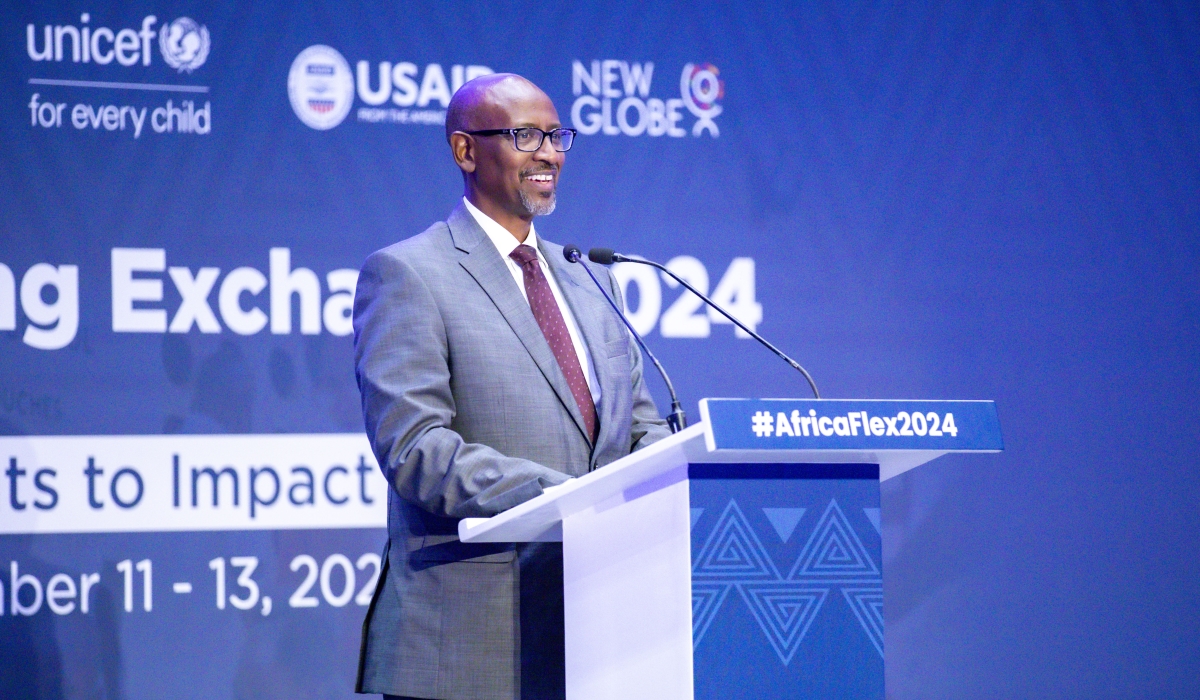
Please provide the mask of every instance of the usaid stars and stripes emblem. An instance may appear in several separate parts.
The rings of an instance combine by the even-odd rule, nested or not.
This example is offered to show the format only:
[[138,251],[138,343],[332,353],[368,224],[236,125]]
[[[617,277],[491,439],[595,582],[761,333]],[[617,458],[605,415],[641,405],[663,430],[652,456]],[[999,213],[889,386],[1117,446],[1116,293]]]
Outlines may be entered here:
[[314,45],[303,50],[292,63],[288,78],[288,94],[293,110],[302,122],[313,129],[328,130],[340,124],[351,110],[355,94],[353,76],[347,62],[337,50],[325,45]]
[[[331,81],[336,79],[337,69],[334,62],[325,62],[311,61],[304,66],[305,75],[315,79],[309,88],[315,92],[329,92],[328,86],[319,81]],[[337,102],[331,98],[314,96],[307,99],[307,103],[310,109],[320,114],[325,114],[332,111],[336,106]]]

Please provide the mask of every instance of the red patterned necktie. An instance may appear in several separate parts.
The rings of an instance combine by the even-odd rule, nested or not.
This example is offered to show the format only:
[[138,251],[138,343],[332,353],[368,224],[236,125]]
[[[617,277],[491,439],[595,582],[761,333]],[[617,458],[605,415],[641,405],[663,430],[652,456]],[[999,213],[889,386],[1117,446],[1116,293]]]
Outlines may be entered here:
[[548,282],[541,269],[535,249],[529,245],[521,244],[510,253],[510,257],[521,265],[525,289],[532,312],[565,377],[582,416],[590,439],[594,442],[597,435],[597,419],[595,407],[587,382],[562,314]]

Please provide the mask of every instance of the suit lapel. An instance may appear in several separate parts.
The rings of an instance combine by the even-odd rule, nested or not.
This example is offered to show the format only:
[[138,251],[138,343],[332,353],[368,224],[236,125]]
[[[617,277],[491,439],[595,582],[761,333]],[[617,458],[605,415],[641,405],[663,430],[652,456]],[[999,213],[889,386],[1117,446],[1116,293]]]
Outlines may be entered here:
[[[571,264],[562,257],[562,247],[548,242],[539,236],[539,245],[570,309],[591,358],[596,377],[601,389],[600,405],[596,406],[600,427],[596,442],[600,446],[615,428],[617,398],[619,391],[614,383],[615,379],[609,369],[607,353],[607,344],[603,331],[603,322],[613,311],[595,288],[592,281],[581,267],[585,263]],[[599,450],[594,450],[593,458],[599,454]]]
[[474,278],[493,302],[531,356],[584,437],[590,442],[582,417],[569,386],[527,302],[516,285],[504,260],[465,206],[460,203],[448,218],[447,222],[456,248],[468,254],[459,261],[465,270]]

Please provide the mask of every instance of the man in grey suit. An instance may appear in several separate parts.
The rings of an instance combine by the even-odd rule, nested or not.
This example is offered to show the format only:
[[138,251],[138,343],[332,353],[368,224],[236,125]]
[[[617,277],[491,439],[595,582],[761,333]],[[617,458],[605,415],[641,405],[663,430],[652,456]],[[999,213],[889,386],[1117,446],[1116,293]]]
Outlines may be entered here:
[[[464,544],[456,538],[459,519],[495,515],[572,478],[609,463],[669,434],[644,385],[641,354],[583,269],[564,261],[562,247],[537,236],[532,219],[554,209],[557,180],[575,133],[562,127],[550,98],[523,77],[501,74],[471,80],[454,95],[447,114],[446,134],[465,185],[465,197],[444,222],[371,255],[360,273],[354,312],[356,367],[367,433],[389,484],[389,543],[383,570],[364,624],[357,692],[448,700],[535,700],[564,697],[562,553],[560,544]],[[595,268],[618,302],[620,289],[607,269]]]

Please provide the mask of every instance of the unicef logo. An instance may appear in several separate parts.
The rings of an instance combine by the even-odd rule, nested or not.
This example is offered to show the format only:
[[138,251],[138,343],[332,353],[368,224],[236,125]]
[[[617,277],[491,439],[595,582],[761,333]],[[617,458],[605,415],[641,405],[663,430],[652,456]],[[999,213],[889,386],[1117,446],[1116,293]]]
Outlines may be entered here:
[[206,27],[198,24],[188,17],[181,17],[168,24],[163,24],[159,32],[159,43],[164,62],[181,72],[190,72],[204,64],[210,50],[210,38]]
[[355,91],[353,77],[348,63],[338,51],[326,45],[314,45],[305,49],[296,57],[290,69],[288,79],[288,94],[293,110],[302,122],[313,129],[328,130],[340,124],[349,112],[353,103]]
[[684,66],[680,81],[681,96],[688,110],[698,118],[692,129],[693,136],[699,136],[703,130],[708,129],[713,137],[719,136],[719,129],[713,120],[724,110],[716,101],[724,96],[724,83],[719,78],[719,69],[708,63],[699,66],[689,63]]

